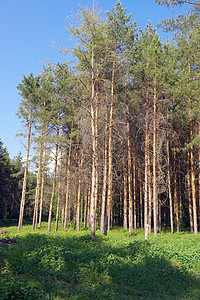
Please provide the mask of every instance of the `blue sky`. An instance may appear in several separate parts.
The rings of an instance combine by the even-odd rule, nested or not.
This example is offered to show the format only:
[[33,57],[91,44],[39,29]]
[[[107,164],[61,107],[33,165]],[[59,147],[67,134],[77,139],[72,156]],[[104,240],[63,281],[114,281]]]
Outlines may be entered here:
[[[0,0],[0,138],[3,142],[12,158],[21,151],[24,156],[25,150],[19,138],[14,136],[22,131],[21,122],[16,114],[20,102],[20,98],[16,86],[21,82],[24,73],[27,77],[32,71],[34,75],[38,75],[42,68],[41,63],[47,60],[53,63],[60,61],[64,62],[67,58],[60,54],[53,44],[54,41],[57,46],[71,47],[70,34],[66,30],[66,25],[65,20],[67,16],[77,12],[79,5],[92,7],[92,0],[74,0],[70,1],[66,0]],[[132,21],[136,20],[143,29],[150,19],[154,26],[162,19],[173,15],[167,8],[154,4],[154,0],[121,0],[123,7],[127,7],[127,13],[132,13]],[[116,4],[117,0],[98,0],[98,7],[104,10],[111,10],[112,6]]]

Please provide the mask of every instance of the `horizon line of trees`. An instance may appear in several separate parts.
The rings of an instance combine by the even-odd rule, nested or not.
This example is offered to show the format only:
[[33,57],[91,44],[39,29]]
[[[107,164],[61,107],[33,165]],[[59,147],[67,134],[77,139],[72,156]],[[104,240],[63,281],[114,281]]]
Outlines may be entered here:
[[[42,216],[46,215],[48,206],[48,231],[51,230],[52,219],[56,220],[56,231],[60,220],[64,229],[71,220],[75,229],[80,230],[80,225],[91,228],[91,236],[95,237],[96,227],[100,226],[101,232],[106,235],[114,224],[120,224],[131,233],[138,228],[144,228],[146,240],[153,227],[155,237],[162,227],[170,227],[172,233],[187,227],[197,235],[200,218],[200,109],[199,62],[200,56],[199,1],[170,1],[164,0],[156,2],[170,7],[187,3],[191,7],[188,13],[171,20],[162,21],[160,25],[166,31],[175,30],[174,40],[163,43],[150,22],[143,31],[133,22],[120,2],[103,18],[97,9],[80,9],[74,22],[69,24],[69,29],[77,42],[73,50],[70,50],[75,59],[74,66],[70,69],[67,63],[50,64],[44,65],[42,74],[35,77],[31,74],[23,79],[18,88],[22,98],[18,113],[26,130],[27,145],[18,228],[21,231],[26,201],[28,168],[30,147],[34,145],[36,153],[35,164],[37,169],[34,202],[32,206],[33,230],[41,226]],[[52,172],[48,172],[48,161],[53,158]]]

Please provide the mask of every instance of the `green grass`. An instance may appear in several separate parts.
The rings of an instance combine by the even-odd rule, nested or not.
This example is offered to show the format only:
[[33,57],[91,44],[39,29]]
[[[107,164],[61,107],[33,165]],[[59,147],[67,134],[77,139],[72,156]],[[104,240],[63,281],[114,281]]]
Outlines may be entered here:
[[144,241],[143,231],[138,230],[131,236],[121,228],[113,228],[106,238],[97,231],[96,240],[90,239],[90,231],[84,230],[78,233],[68,226],[66,231],[60,228],[58,232],[54,232],[53,224],[51,233],[46,232],[47,224],[43,222],[42,229],[31,232],[31,225],[24,226],[20,234],[15,226],[8,227],[9,237],[18,236],[18,243],[10,246],[0,246],[0,299],[120,299],[200,299],[200,236],[196,237],[190,233],[182,233],[178,234],[162,233],[155,239],[151,233],[148,241]]

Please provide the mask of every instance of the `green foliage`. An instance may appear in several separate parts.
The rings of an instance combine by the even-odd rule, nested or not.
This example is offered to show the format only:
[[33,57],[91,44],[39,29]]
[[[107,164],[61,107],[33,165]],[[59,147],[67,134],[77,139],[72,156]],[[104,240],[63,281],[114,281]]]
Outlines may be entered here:
[[143,233],[140,229],[130,236],[121,229],[115,228],[105,237],[98,232],[95,240],[89,236],[89,231],[83,230],[78,233],[68,226],[67,231],[61,229],[57,232],[46,233],[46,224],[42,222],[42,229],[31,233],[31,226],[25,226],[19,234],[16,227],[9,227],[10,237],[18,235],[18,243],[11,246],[1,246],[1,272],[0,276],[1,282],[0,291],[1,299],[163,299],[197,299],[200,292],[200,255],[198,250],[200,246],[200,239],[189,233],[175,234],[164,233],[159,235],[159,239],[155,239],[150,233],[149,241],[144,241]]

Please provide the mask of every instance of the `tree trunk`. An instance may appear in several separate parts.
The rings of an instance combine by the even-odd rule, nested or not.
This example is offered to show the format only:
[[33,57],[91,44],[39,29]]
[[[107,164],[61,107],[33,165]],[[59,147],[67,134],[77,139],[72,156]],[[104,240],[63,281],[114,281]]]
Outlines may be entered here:
[[32,230],[36,229],[37,228],[38,212],[39,195],[40,191],[41,176],[42,164],[43,152],[44,144],[42,139],[43,139],[44,134],[44,130],[42,127],[41,134],[41,140],[40,147],[39,162],[37,178],[36,188],[35,197],[35,202],[33,218]]
[[87,186],[85,185],[84,200],[84,229],[86,229],[87,223],[87,216],[88,202],[88,193]]
[[194,225],[192,211],[192,207],[191,192],[191,188],[190,171],[190,153],[188,150],[187,155],[187,186],[188,202],[189,217],[190,223],[190,228],[191,232],[194,232]]
[[44,187],[45,175],[46,159],[46,158],[47,142],[45,142],[44,157],[42,169],[41,181],[41,185],[40,200],[40,205],[39,220],[38,227],[41,228],[42,214],[43,203],[44,193]]
[[127,129],[127,141],[128,159],[128,185],[129,203],[129,234],[131,234],[133,230],[133,203],[132,186],[132,166],[131,149],[130,134],[129,121],[127,118],[127,125],[126,123]]
[[127,220],[127,171],[126,164],[125,153],[123,153],[123,170],[124,192],[124,202],[123,219],[123,227],[126,231],[128,227]]
[[107,178],[107,169],[108,151],[107,134],[107,113],[106,111],[105,129],[105,134],[104,151],[104,163],[103,180],[102,196],[102,200],[101,217],[101,231],[105,236],[106,234],[106,228],[105,224],[106,212],[106,196]]
[[136,164],[135,149],[133,149],[133,202],[134,208],[133,206],[134,220],[133,218],[134,222],[134,230],[138,229],[137,228],[137,209],[136,194]]
[[[92,140],[92,173],[91,192],[91,202],[90,215],[91,235],[92,238],[95,238],[96,226],[96,202],[95,204],[96,198],[96,178],[97,174],[96,157],[97,153],[96,152],[96,129],[95,124],[96,118],[95,113],[96,115],[95,104],[95,79],[94,60],[94,47],[92,50],[92,62],[91,60],[92,68],[92,84],[91,91],[92,89],[91,98],[91,106],[90,104],[91,110],[91,120]],[[94,46],[94,40],[93,42],[93,48]]]
[[148,231],[149,227],[148,220],[148,182],[149,184],[148,175],[148,146],[149,140],[148,135],[149,137],[148,119],[148,105],[149,99],[148,86],[146,86],[146,94],[145,113],[145,158],[144,165],[145,163],[145,168],[144,173],[145,171],[144,178],[144,224],[145,240],[149,239],[148,238]]
[[80,170],[79,174],[78,187],[77,202],[76,218],[77,230],[78,231],[80,231],[80,206],[81,190],[81,182],[82,176],[81,174],[83,166],[83,149],[82,147],[81,155]]
[[[194,229],[194,233],[196,236],[198,232],[197,215],[196,198],[195,178],[194,169],[194,159],[193,148],[193,144],[190,149],[190,153],[191,171],[191,185],[192,195],[193,213]],[[190,135],[191,141],[193,138],[193,126],[191,123],[190,130]]]
[[179,172],[178,179],[179,185],[178,183],[179,189],[179,194],[178,192],[179,197],[179,201],[180,209],[179,208],[180,214],[180,230],[182,230],[183,222],[183,213],[182,209],[183,211],[182,202],[182,189],[181,174],[181,166],[180,157],[179,155],[178,162],[178,168]]
[[26,162],[25,166],[24,175],[22,191],[22,195],[20,207],[19,221],[18,224],[18,230],[19,232],[22,228],[23,216],[24,212],[25,200],[26,188],[27,180],[28,168],[29,156],[30,146],[31,128],[31,122],[29,121],[27,121],[27,143],[26,158]]
[[58,145],[59,129],[59,123],[60,117],[59,108],[58,111],[58,116],[57,121],[58,119],[57,130],[57,137],[55,153],[55,159],[54,168],[53,179],[53,183],[51,195],[49,211],[48,223],[48,227],[47,231],[50,232],[51,230],[51,222],[52,218],[53,204],[54,198],[56,186],[56,175],[57,167],[58,151]]
[[[156,127],[157,119],[157,94],[156,81],[154,78],[154,84],[153,107],[153,179],[152,177],[153,185],[153,203],[154,221],[154,236],[157,237],[157,189],[156,174],[156,170],[157,152],[157,146],[156,142],[157,136],[157,131]],[[156,73],[156,63],[155,65],[155,75]]]
[[[56,222],[55,231],[59,230],[58,229],[59,214],[60,206],[61,189],[62,175],[62,170],[63,154],[63,147],[61,144],[60,164],[59,173],[58,193],[57,207],[56,216]],[[62,125],[62,139],[64,136],[64,125]]]
[[66,187],[65,204],[64,225],[64,229],[66,229],[66,226],[69,221],[70,208],[69,201],[69,195],[71,175],[71,159],[72,143],[72,139],[73,123],[72,124],[71,133],[70,138],[68,154],[67,163],[67,167]]
[[108,231],[110,231],[111,207],[112,207],[112,196],[113,176],[113,161],[112,163],[113,155],[112,153],[113,149],[112,133],[113,129],[113,116],[114,96],[115,78],[116,58],[116,44],[115,42],[114,56],[112,73],[111,84],[111,90],[110,109],[109,129],[109,134],[108,153],[108,185],[107,204],[107,217],[108,227]]
[[167,145],[166,149],[167,155],[167,172],[168,188],[169,201],[170,207],[170,223],[171,231],[172,235],[174,233],[173,218],[173,204],[172,200],[171,185],[170,170],[170,166],[169,149],[169,141],[167,138]]

